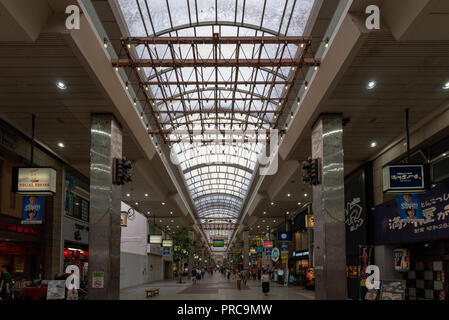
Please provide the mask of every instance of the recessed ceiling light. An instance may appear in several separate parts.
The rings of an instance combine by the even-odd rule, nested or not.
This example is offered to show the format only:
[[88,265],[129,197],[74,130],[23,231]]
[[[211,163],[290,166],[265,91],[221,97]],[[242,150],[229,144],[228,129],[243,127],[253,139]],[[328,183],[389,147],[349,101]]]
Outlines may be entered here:
[[306,193],[305,192],[304,197],[307,197],[309,195]]
[[288,192],[287,197],[290,197],[292,195],[289,193]]
[[67,89],[67,85],[63,82],[61,81],[57,81],[59,82],[56,82],[57,89],[58,88],[61,90],[65,90]]
[[59,146],[57,147],[64,148],[65,146],[63,142],[59,142],[57,145]]
[[266,215],[266,211],[264,211],[263,214]]
[[170,215],[173,215],[173,211],[170,211]]
[[162,202],[163,207],[165,204],[165,202]]
[[139,203],[137,202],[135,202],[135,205],[139,205]]
[[371,148],[375,148],[377,146],[377,142],[372,142],[370,145]]
[[145,197],[148,197],[148,193],[145,193]]
[[442,88],[445,90],[449,90],[449,82],[446,82],[443,86]]
[[298,202],[298,206],[302,205],[301,204],[301,202]]
[[371,81],[369,81],[367,85],[367,89],[370,90],[375,88],[377,84],[377,82],[373,80]]
[[159,222],[162,222],[162,220],[159,220]]
[[265,220],[262,220],[263,223],[265,223]]
[[291,212],[287,211],[286,214],[289,215],[290,213]]
[[271,202],[272,207],[274,204],[274,202]]
[[130,197],[130,194],[128,193],[125,195],[128,197]]

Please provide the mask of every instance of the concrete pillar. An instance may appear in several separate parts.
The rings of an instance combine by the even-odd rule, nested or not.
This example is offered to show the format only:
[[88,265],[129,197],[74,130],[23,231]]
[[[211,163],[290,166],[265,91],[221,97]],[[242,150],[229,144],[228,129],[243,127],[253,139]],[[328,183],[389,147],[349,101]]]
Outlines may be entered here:
[[343,131],[341,115],[327,114],[320,117],[312,129],[312,157],[320,160],[322,173],[321,178],[321,184],[313,187],[314,236],[315,244],[314,248],[315,268],[316,299],[320,300],[333,299],[347,299],[346,271],[346,261],[344,211],[344,194]]
[[[122,129],[111,114],[92,114],[91,131],[90,204],[89,239],[89,280],[88,299],[93,300],[112,300],[119,299],[120,259],[120,243],[121,231],[120,227],[121,195],[120,186],[112,185],[113,159],[122,157]],[[98,273],[104,273],[104,288],[93,288],[93,272]]]
[[243,260],[244,270],[248,270],[249,268],[249,231],[245,230],[244,232],[243,230]]

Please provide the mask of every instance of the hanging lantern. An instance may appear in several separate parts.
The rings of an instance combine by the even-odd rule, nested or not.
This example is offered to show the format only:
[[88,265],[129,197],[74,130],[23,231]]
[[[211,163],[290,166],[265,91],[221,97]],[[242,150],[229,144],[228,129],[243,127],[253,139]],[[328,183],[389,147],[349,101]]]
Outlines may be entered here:
[[85,257],[83,258],[87,260],[88,258],[88,251],[84,251],[83,256]]
[[78,250],[77,249],[74,253],[74,258],[79,259],[80,257],[80,251]]
[[70,250],[66,248],[64,250],[64,258],[70,258],[71,254]]

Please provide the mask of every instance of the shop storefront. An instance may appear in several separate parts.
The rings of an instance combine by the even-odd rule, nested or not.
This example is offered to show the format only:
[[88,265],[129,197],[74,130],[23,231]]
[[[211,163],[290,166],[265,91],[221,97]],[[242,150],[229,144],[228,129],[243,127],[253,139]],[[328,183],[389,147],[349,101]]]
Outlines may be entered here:
[[9,265],[14,280],[30,280],[37,279],[42,277],[42,257],[43,253],[42,246],[42,237],[41,226],[37,225],[27,226],[29,225],[22,225],[20,219],[4,215],[0,215],[0,265]]
[[397,200],[391,200],[375,208],[374,215],[374,242],[376,246],[385,246],[390,247],[393,257],[390,265],[382,266],[395,271],[398,279],[406,281],[406,287],[405,298],[412,300],[436,300],[444,298],[447,294],[448,290],[449,254],[449,178],[436,184],[428,193],[417,195],[420,201],[423,218],[417,222],[407,222],[401,218]]

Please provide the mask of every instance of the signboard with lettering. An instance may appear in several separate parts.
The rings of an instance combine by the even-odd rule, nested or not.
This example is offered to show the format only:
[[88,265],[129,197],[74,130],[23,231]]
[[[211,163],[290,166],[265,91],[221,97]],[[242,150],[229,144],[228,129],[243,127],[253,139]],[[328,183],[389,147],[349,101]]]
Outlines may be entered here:
[[306,215],[305,218],[305,224],[306,228],[313,228],[314,226],[314,216],[312,215]]
[[173,245],[173,240],[171,240],[165,239],[167,240],[163,240],[162,243],[162,247],[172,247]]
[[22,202],[22,217],[21,224],[42,224],[42,219],[44,203],[44,196],[24,196]]
[[13,170],[13,191],[25,195],[51,195],[56,193],[56,173],[55,169],[51,168],[24,168],[14,167]]
[[265,240],[263,242],[263,247],[266,248],[272,248],[273,246],[273,241],[269,241]]
[[427,188],[428,184],[428,165],[391,165],[383,168],[383,191],[390,193],[416,193],[425,192]]
[[374,221],[373,226],[374,244],[377,245],[403,243],[418,241],[434,240],[449,237],[449,179],[435,185],[437,186],[426,193],[420,195],[423,219],[418,222],[410,222],[401,218],[396,200],[392,200],[376,207],[373,213]]

